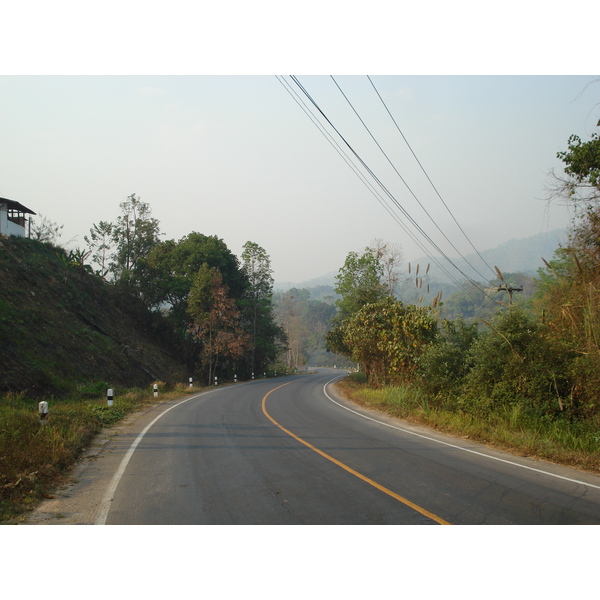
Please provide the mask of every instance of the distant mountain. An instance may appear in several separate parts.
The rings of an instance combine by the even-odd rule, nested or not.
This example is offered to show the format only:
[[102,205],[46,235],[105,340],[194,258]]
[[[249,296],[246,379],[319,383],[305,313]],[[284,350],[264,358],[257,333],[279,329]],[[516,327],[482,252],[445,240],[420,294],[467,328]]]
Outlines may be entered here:
[[273,287],[275,291],[281,291],[283,292],[293,288],[302,289],[308,289],[322,287],[329,287],[333,288],[336,282],[334,277],[337,275],[337,271],[335,272],[331,272],[320,277],[299,283],[289,282],[275,282]]
[[[481,256],[491,268],[498,267],[502,273],[522,273],[533,276],[537,275],[537,270],[544,266],[542,258],[548,261],[552,259],[555,250],[562,244],[567,242],[568,229],[558,229],[553,231],[540,234],[526,238],[510,240],[495,248],[479,252]],[[481,280],[483,275],[488,279],[493,279],[494,275],[490,273],[485,264],[475,252],[462,258],[451,258],[453,262],[467,277],[477,281]],[[434,264],[429,256],[411,262],[422,265],[431,264],[429,275],[439,281],[450,281],[449,277]],[[464,276],[459,273],[444,259],[437,259],[455,279],[464,280]]]
[[[543,267],[542,257],[548,261],[552,259],[554,251],[562,244],[567,242],[568,229],[559,229],[521,239],[512,239],[495,248],[479,252],[491,268],[498,267],[502,273],[522,273],[536,277],[538,268]],[[451,258],[452,262],[469,278],[480,282],[482,274],[488,279],[494,279],[494,274],[490,272],[477,254],[473,253],[461,258]],[[332,272],[320,277],[299,283],[295,282],[275,282],[273,291],[284,292],[292,288],[312,290],[316,288],[334,288],[336,282],[335,277],[338,272]],[[419,263],[423,269],[429,262],[431,265],[429,272],[430,279],[442,283],[452,281],[432,260],[430,256],[414,260],[406,261],[402,266],[402,270],[406,271],[409,261],[414,268]],[[454,278],[460,281],[465,279],[461,273],[456,271],[445,259],[437,259]],[[481,274],[469,266],[470,262]]]

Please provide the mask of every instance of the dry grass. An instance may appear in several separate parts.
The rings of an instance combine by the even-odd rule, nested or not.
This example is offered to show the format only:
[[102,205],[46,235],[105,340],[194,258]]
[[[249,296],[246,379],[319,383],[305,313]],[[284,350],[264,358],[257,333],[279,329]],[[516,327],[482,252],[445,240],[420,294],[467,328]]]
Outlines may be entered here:
[[535,420],[523,413],[517,405],[494,414],[484,419],[448,407],[432,406],[418,389],[410,386],[373,389],[362,383],[357,383],[347,378],[337,384],[339,390],[349,399],[360,405],[459,437],[467,438],[519,455],[543,459],[595,473],[600,473],[600,433],[591,427],[586,428],[560,420],[542,419]]
[[[105,397],[82,399],[49,400],[49,414],[46,422],[41,424],[37,409],[37,402],[21,394],[9,393],[0,398],[0,522],[15,518],[49,494],[54,486],[63,480],[65,472],[102,429],[115,423],[128,414],[144,406],[198,392],[201,388],[179,385],[168,392],[161,391],[158,399],[154,397],[153,389],[115,391],[114,403],[109,408]],[[163,384],[159,388],[166,389]]]

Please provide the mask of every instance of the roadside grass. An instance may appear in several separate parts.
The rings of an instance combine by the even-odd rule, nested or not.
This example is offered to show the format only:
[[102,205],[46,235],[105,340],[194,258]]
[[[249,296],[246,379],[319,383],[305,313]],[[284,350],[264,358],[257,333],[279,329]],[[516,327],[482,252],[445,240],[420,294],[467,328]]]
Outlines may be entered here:
[[600,428],[595,424],[572,421],[546,414],[536,415],[517,404],[490,411],[484,416],[478,416],[460,409],[459,405],[450,401],[431,400],[418,386],[409,385],[374,388],[368,387],[366,383],[354,380],[352,376],[338,382],[338,389],[349,399],[360,405],[459,437],[466,438],[523,456],[546,460],[600,474]]
[[154,397],[153,386],[148,389],[115,389],[113,405],[107,406],[106,383],[101,382],[80,387],[76,395],[65,398],[48,398],[49,412],[46,422],[40,423],[37,400],[32,399],[21,393],[8,393],[0,396],[0,523],[18,518],[50,494],[53,487],[65,480],[66,472],[101,430],[114,424],[130,413],[150,405],[201,391],[199,387],[191,388],[181,384],[170,389],[163,383],[159,382],[159,398]]

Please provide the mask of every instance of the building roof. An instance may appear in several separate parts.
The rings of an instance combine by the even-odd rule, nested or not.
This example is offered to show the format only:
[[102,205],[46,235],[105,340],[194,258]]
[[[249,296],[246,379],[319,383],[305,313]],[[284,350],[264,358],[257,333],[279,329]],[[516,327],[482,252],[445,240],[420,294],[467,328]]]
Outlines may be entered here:
[[36,215],[36,213],[18,202],[4,198],[0,198],[0,204],[7,204],[8,208],[29,214]]

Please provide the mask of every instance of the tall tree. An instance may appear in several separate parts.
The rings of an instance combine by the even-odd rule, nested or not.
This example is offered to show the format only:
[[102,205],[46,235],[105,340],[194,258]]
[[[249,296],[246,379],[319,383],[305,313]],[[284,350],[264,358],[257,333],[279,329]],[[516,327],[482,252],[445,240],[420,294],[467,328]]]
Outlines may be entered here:
[[152,218],[150,206],[135,194],[131,194],[126,200],[120,204],[121,214],[112,228],[113,240],[116,246],[112,269],[117,279],[130,280],[139,261],[147,256],[159,242],[160,231],[158,219]]
[[158,244],[139,265],[141,293],[147,304],[152,307],[167,306],[170,318],[181,331],[187,331],[189,315],[187,311],[189,294],[199,269],[205,264],[218,269],[223,279],[224,284],[228,287],[230,296],[236,299],[242,298],[248,286],[246,275],[240,267],[239,260],[229,249],[223,240],[215,236],[207,236],[196,232],[192,232],[178,241],[170,240]]
[[97,274],[104,278],[106,277],[109,271],[109,259],[112,247],[113,231],[113,226],[111,222],[101,221],[97,224],[93,224],[89,236],[83,236],[87,245],[91,260],[100,268],[96,270]]
[[201,344],[201,356],[208,379],[209,386],[217,371],[220,359],[237,359],[241,357],[246,349],[249,342],[249,336],[241,329],[241,316],[234,300],[228,296],[228,289],[219,270],[204,263],[198,272],[190,289],[188,311],[192,319],[190,330],[192,334]]
[[361,255],[356,252],[350,252],[347,256],[344,264],[336,277],[335,292],[341,296],[336,302],[338,312],[332,321],[332,325],[326,337],[326,347],[329,351],[347,356],[353,353],[344,340],[344,324],[350,318],[364,306],[381,300],[388,295],[387,288],[383,282],[384,274],[384,268],[377,253],[368,247]]
[[264,249],[254,242],[247,241],[244,245],[242,256],[242,268],[248,281],[248,287],[243,299],[244,313],[245,319],[252,341],[249,360],[250,373],[254,373],[258,369],[265,368],[267,363],[274,361],[276,357],[278,341],[281,345],[284,341],[283,331],[274,323],[273,306],[273,279],[270,258]]

